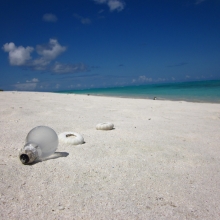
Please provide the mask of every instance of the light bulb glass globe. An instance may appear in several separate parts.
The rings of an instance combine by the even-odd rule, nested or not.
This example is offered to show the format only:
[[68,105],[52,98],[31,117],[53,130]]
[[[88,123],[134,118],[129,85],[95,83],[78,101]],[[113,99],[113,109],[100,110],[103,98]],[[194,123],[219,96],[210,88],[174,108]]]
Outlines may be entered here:
[[52,128],[45,126],[39,126],[34,128],[33,128],[28,134],[26,138],[26,143],[24,147],[21,150],[19,154],[21,162],[24,164],[32,163],[34,160],[39,159],[43,159],[53,154],[56,150],[58,146],[58,137],[56,133]]

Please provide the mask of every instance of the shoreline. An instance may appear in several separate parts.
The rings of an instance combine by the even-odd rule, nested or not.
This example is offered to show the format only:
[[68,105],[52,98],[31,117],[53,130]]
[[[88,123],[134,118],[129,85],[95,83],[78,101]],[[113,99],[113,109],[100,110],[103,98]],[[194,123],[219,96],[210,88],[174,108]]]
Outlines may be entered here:
[[[167,101],[182,102],[199,103],[205,103],[216,104],[220,104],[220,98],[219,100],[214,102],[213,100],[213,102],[205,101],[200,101],[185,99],[168,99],[157,97],[155,95],[156,99],[155,102],[156,100],[163,101]],[[150,100],[154,100],[153,98],[145,97],[139,97],[123,96],[119,96],[109,95],[99,94],[101,95],[97,94],[98,95],[93,94],[89,94],[89,95],[105,97],[110,97],[130,99],[139,99]],[[75,94],[78,95],[84,95],[82,94]]]
[[[0,186],[0,197],[2,204],[0,208],[0,215],[2,219],[21,219],[29,216],[33,219],[147,219],[218,219],[220,215],[219,201],[220,193],[220,151],[219,147],[220,139],[220,104],[214,103],[196,103],[181,101],[131,99],[86,95],[36,92],[21,92],[4,92],[0,93],[1,106],[0,110],[1,154],[0,173],[1,177]],[[54,157],[31,165],[22,165],[18,157],[18,151],[24,144],[27,133],[33,128],[40,125],[48,126],[55,130],[57,134],[67,131],[77,132],[83,136],[85,143],[81,145],[67,145],[60,143]],[[95,126],[99,123],[111,121],[115,129],[108,131],[96,130]]]
[[[59,94],[63,94],[85,96],[103,97],[117,98],[128,99],[135,99],[146,100],[161,101],[165,101],[180,102],[197,103],[218,104],[220,104],[220,97],[218,101],[196,100],[188,99],[168,99],[155,96],[149,97],[144,97],[138,96],[140,97],[132,96],[113,95],[101,94],[83,93],[79,94],[81,93],[62,92],[58,92],[54,91],[55,92],[35,91],[2,91],[5,93],[9,92],[14,93],[20,93],[18,92],[25,93],[46,93]],[[154,100],[154,97],[156,97],[156,100]]]
[[181,102],[198,103],[203,103],[216,104],[220,104],[220,97],[218,101],[207,101],[197,100],[197,101],[193,99],[168,99],[157,97],[155,95],[156,99],[154,100],[154,96],[153,95],[152,98],[148,97],[143,97],[139,96],[139,97],[134,96],[130,96],[114,95],[100,94],[96,94],[88,93],[82,94],[67,92],[68,93],[60,92],[51,92],[54,93],[61,94],[65,94],[82,95],[89,96],[106,97],[120,98],[127,99],[136,99],[149,100],[153,100],[156,101],[157,100],[162,101],[166,101]]

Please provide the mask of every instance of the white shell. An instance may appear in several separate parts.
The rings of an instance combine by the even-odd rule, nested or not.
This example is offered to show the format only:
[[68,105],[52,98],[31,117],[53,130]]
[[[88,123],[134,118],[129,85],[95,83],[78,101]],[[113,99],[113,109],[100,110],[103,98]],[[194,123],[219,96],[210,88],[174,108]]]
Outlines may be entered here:
[[64,132],[60,134],[59,133],[58,139],[59,137],[59,141],[63,142],[63,143],[75,145],[82,144],[84,143],[84,141],[83,137],[79,134],[75,132]]
[[106,123],[100,123],[96,125],[96,129],[99,130],[112,130],[114,126],[114,124],[109,122],[104,122]]

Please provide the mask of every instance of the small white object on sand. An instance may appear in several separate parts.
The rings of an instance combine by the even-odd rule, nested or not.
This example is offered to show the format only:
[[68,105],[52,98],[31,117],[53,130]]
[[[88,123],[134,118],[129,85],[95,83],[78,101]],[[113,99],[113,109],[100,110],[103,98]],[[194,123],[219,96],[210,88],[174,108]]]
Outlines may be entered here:
[[99,130],[112,130],[114,126],[114,124],[110,122],[106,122],[104,123],[100,123],[96,125],[96,129]]
[[84,141],[83,137],[79,134],[75,132],[64,132],[60,134],[59,135],[59,141],[63,142],[63,143],[75,145],[83,144],[84,142]]

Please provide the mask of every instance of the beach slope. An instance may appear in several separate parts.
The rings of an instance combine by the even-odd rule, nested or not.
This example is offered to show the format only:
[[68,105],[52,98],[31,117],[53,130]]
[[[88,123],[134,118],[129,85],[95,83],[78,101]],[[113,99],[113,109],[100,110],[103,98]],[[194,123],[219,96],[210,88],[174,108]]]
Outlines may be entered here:
[[[1,220],[12,219],[86,219],[90,220],[97,219],[197,219],[220,219],[220,104],[181,102],[183,101],[168,101],[104,97],[82,95],[28,92],[1,92],[0,97],[0,152],[0,216]],[[60,142],[56,153],[46,160],[29,165],[23,165],[18,159],[18,151],[24,144],[27,133],[33,128],[40,125],[44,125],[53,128],[57,134],[67,131],[77,132],[83,136],[85,144],[68,146]],[[108,121],[114,123],[114,129],[109,131],[95,130],[96,124]]]

